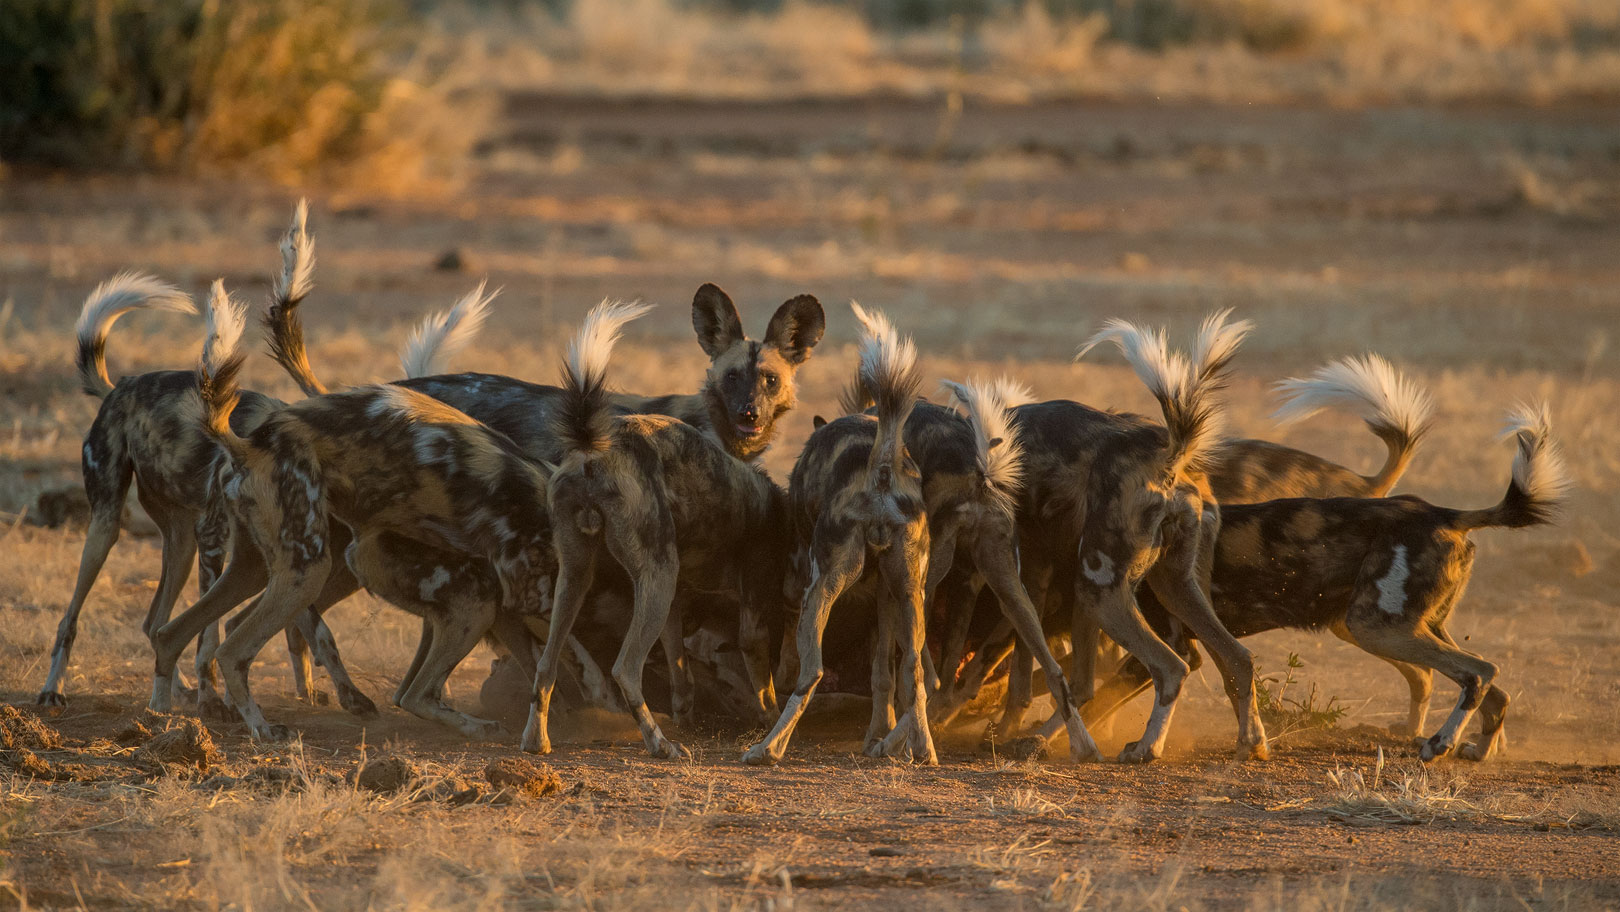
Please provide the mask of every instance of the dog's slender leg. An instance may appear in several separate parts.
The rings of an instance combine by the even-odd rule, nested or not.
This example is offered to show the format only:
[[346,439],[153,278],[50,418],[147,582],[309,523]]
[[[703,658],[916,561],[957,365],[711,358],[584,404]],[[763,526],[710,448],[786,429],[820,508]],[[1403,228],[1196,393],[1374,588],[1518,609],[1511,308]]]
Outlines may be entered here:
[[[142,629],[143,634],[150,636],[151,631],[166,623],[178,598],[190,576],[192,562],[196,554],[195,517],[166,503],[141,498],[143,506],[158,525],[162,535],[162,554],[159,584],[153,595]],[[186,687],[177,674],[173,681],[175,699],[184,699]]]
[[895,663],[897,612],[886,606],[878,614],[870,639],[870,674],[871,712],[869,725],[863,740],[863,752],[870,757],[884,756],[885,738],[896,729],[897,722],[895,710]]
[[400,708],[420,718],[441,723],[457,730],[469,738],[494,738],[502,731],[499,722],[478,718],[450,707],[441,700],[444,681],[473,649],[492,625],[497,608],[494,603],[478,600],[467,603],[436,617],[428,651],[400,703]]
[[[199,595],[211,589],[223,573],[225,557],[229,546],[229,519],[221,503],[217,499],[196,523],[195,533],[198,546],[197,559]],[[198,640],[194,668],[197,679],[197,710],[200,717],[206,719],[234,719],[234,713],[222,698],[218,666],[214,657],[221,639],[219,622],[207,626]]]
[[292,734],[286,726],[269,724],[251,694],[248,673],[254,659],[269,640],[292,624],[297,614],[316,599],[330,569],[330,556],[323,552],[302,566],[294,567],[281,560],[270,573],[270,578],[262,597],[221,644],[218,654],[228,698],[248,726],[253,737],[262,740],[284,740]]
[[[1379,630],[1376,623],[1358,623],[1352,617],[1351,628],[1358,642],[1376,655],[1431,667],[1455,681],[1461,690],[1456,706],[1438,731],[1422,743],[1420,755],[1424,762],[1446,755],[1456,746],[1458,736],[1481,705],[1491,688],[1498,669],[1494,664],[1443,642],[1426,627],[1415,630],[1385,627]],[[1490,720],[1500,730],[1500,718]],[[1505,709],[1505,705],[1493,709]]]
[[107,431],[98,419],[86,439],[83,452],[84,487],[91,506],[91,520],[81,555],[77,579],[69,605],[59,625],[47,678],[35,701],[41,706],[65,706],[62,683],[76,637],[78,621],[86,600],[111,550],[120,537],[122,511],[133,475],[133,467],[124,454],[116,433]]
[[562,520],[560,510],[554,531],[559,566],[547,640],[535,670],[533,694],[529,716],[521,740],[521,750],[532,753],[549,753],[551,749],[548,726],[550,704],[563,658],[562,653],[591,587],[601,546],[600,535],[581,531],[575,522]]
[[289,657],[295,692],[295,699],[299,702],[314,706],[316,701],[313,679],[313,668],[311,659],[310,640],[300,628],[300,624],[296,620],[284,630],[284,637]]
[[931,604],[943,604],[944,624],[941,639],[941,656],[937,669],[937,682],[935,691],[930,695],[930,704],[936,711],[955,706],[959,675],[974,614],[977,596],[970,574],[963,570],[946,577]]
[[[1267,759],[1269,750],[1255,692],[1253,654],[1222,625],[1207,594],[1220,518],[1213,509],[1204,509],[1196,519],[1172,519],[1173,527],[1165,530],[1166,547],[1147,575],[1147,581],[1173,618],[1179,619],[1210,653],[1217,666],[1238,722],[1237,755],[1238,759]],[[1114,639],[1131,651],[1128,643]]]
[[[980,572],[996,595],[1006,618],[1013,626],[1018,636],[1042,667],[1056,710],[1055,716],[1068,731],[1071,758],[1078,762],[1099,759],[1101,754],[1080,716],[1077,695],[1047,645],[1037,611],[1019,577],[1010,537],[984,535],[977,544],[975,560]],[[1076,678],[1088,682],[1079,657],[1088,646],[1080,640],[1077,624],[1074,645]],[[1092,687],[1083,683],[1079,689],[1089,699]],[[1095,620],[1088,617],[1091,629],[1095,631]],[[1042,744],[1051,737],[1043,732],[1041,739]],[[1089,648],[1095,654],[1094,642]]]
[[154,711],[169,712],[172,707],[172,683],[175,665],[186,645],[264,587],[268,577],[267,569],[258,549],[243,530],[233,536],[232,558],[219,579],[192,607],[151,633],[155,659],[154,685],[150,705]]
[[[822,637],[833,606],[841,594],[860,577],[865,561],[864,537],[859,530],[853,530],[837,541],[817,540],[812,547],[811,581],[804,594],[797,630],[798,675],[794,690],[788,698],[780,718],[766,739],[748,749],[743,756],[743,762],[750,765],[770,765],[780,760],[792,735],[824,673]],[[817,538],[822,540],[826,533],[825,528],[817,530]]]
[[695,685],[690,666],[685,653],[684,638],[682,634],[682,607],[678,595],[668,610],[659,638],[665,656],[667,669],[670,679],[671,715],[678,726],[688,726],[694,722],[695,700]]
[[641,677],[652,648],[664,631],[675,592],[678,561],[671,546],[670,553],[654,558],[639,567],[629,548],[615,548],[617,537],[610,534],[607,539],[610,548],[634,579],[635,606],[632,618],[611,673],[642,734],[645,747],[652,756],[673,760],[691,756],[690,752],[664,735],[646,705],[641,686]]
[[1125,762],[1147,762],[1161,757],[1173,713],[1188,671],[1186,663],[1150,629],[1136,609],[1128,581],[1118,578],[1111,580],[1109,585],[1098,587],[1091,579],[1082,577],[1076,581],[1076,610],[1093,610],[1103,630],[1148,668],[1154,681],[1156,700],[1143,734],[1138,740],[1126,746],[1119,758]]
[[397,707],[403,707],[403,701],[406,693],[419,673],[431,648],[434,632],[434,627],[431,621],[424,617],[421,621],[421,626],[418,644],[406,671],[402,677],[391,698],[391,702]]
[[[1409,714],[1404,723],[1395,723],[1390,726],[1391,733],[1416,737],[1424,730],[1433,688],[1433,670],[1390,658],[1379,656],[1379,658],[1393,667],[1403,676],[1409,687]],[[1341,620],[1330,627],[1333,633],[1346,642],[1364,649]]]
[[770,645],[770,631],[765,614],[767,602],[757,593],[751,593],[743,605],[739,617],[738,641],[741,649],[744,666],[749,679],[752,694],[751,709],[757,715],[755,722],[762,725],[769,724],[777,709],[777,700],[771,666]]
[[1015,638],[1009,669],[1008,691],[1001,718],[997,725],[997,731],[1009,737],[1014,737],[1022,729],[1025,716],[1032,703],[1033,674],[1033,658],[1028,647],[1021,638]]
[[879,568],[892,594],[891,609],[901,652],[900,666],[903,682],[900,692],[905,706],[905,721],[895,727],[884,740],[880,750],[884,756],[894,756],[903,738],[912,759],[928,765],[937,765],[938,760],[927,716],[927,687],[921,664],[921,653],[926,647],[926,623],[925,586],[927,567],[917,565],[927,559],[927,534],[924,528],[919,541],[908,543],[907,549],[892,549],[883,555]]

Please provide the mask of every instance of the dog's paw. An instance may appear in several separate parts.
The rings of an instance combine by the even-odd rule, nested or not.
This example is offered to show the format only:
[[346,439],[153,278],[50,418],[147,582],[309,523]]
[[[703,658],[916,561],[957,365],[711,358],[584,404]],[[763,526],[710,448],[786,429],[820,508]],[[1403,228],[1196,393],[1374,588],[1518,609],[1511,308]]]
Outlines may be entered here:
[[58,691],[42,690],[37,696],[35,701],[36,705],[43,707],[62,708],[66,706],[65,696]]
[[1147,763],[1155,761],[1160,758],[1160,752],[1140,741],[1135,741],[1126,745],[1118,756],[1118,761],[1122,763]]
[[763,742],[748,749],[742,756],[741,760],[745,765],[754,766],[772,766],[776,764],[778,759],[770,754]]
[[358,689],[351,686],[339,687],[338,696],[340,706],[351,714],[363,718],[372,718],[379,715],[378,707],[369,697]]
[[1428,762],[1445,757],[1452,752],[1453,746],[1450,741],[1437,734],[1429,739],[1422,741],[1419,750],[1420,759],[1424,762]]
[[241,721],[238,713],[233,707],[217,695],[205,694],[197,703],[197,714],[204,722],[224,723]]

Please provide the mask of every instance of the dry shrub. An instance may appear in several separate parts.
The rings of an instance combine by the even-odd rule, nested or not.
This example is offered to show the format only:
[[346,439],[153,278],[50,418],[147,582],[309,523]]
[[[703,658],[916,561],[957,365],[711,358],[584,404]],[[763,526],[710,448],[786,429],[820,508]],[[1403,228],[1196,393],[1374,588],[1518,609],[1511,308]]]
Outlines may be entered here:
[[387,190],[422,184],[465,151],[465,126],[446,139],[422,131],[429,102],[444,103],[431,90],[391,72],[390,52],[402,41],[392,0],[268,0],[252,3],[181,0],[155,4],[136,0],[17,0],[0,7],[0,82],[13,97],[0,106],[0,154],[58,165],[112,165],[187,171],[222,168],[257,173],[289,184],[323,174],[350,181],[361,176]]

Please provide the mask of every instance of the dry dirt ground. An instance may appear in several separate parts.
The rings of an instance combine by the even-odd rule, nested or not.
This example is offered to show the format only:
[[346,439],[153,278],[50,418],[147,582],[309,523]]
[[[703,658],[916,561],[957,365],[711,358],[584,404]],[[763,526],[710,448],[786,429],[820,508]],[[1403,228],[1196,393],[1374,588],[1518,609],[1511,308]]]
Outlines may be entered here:
[[[1451,629],[1497,663],[1513,700],[1508,755],[1483,767],[1445,761],[1425,771],[1384,726],[1403,714],[1404,686],[1386,667],[1322,634],[1274,633],[1250,641],[1269,674],[1296,652],[1305,663],[1291,693],[1333,697],[1349,711],[1335,730],[1284,736],[1269,763],[1229,763],[1233,722],[1210,672],[1195,680],[1177,717],[1171,756],[1149,768],[1005,762],[968,729],[947,737],[938,770],[855,757],[858,708],[818,720],[774,771],[739,767],[743,730],[684,731],[694,763],[649,762],[618,718],[575,718],[549,762],[556,779],[496,786],[485,765],[515,755],[516,738],[470,744],[392,709],[368,722],[295,703],[279,644],[262,656],[255,681],[270,714],[303,730],[301,744],[254,746],[236,725],[213,726],[214,755],[175,720],[139,720],[150,660],[138,627],[157,575],[154,540],[127,534],[108,563],[82,623],[63,714],[44,720],[63,740],[9,716],[0,816],[1,894],[27,907],[640,907],[1359,908],[1395,904],[1464,909],[1620,906],[1620,363],[1620,110],[1610,106],[1325,109],[1078,104],[964,109],[901,101],[684,104],[514,96],[470,186],[453,198],[401,202],[317,194],[318,291],[306,307],[314,364],[330,383],[391,379],[406,325],[488,277],[505,288],[491,325],[457,365],[550,382],[567,327],[604,295],[661,302],[619,351],[616,382],[644,393],[696,389],[703,371],[684,304],[704,280],[731,290],[755,334],[776,302],[808,290],[828,305],[828,339],[802,374],[801,408],[766,464],[779,480],[851,366],[849,297],[885,308],[919,340],[930,376],[1008,371],[1047,396],[1148,411],[1153,403],[1117,360],[1068,364],[1075,346],[1108,315],[1167,323],[1184,338],[1208,308],[1228,305],[1258,322],[1229,395],[1234,426],[1371,468],[1380,447],[1355,421],[1331,415],[1285,430],[1269,423],[1269,383],[1329,358],[1373,349],[1394,358],[1436,393],[1439,424],[1400,489],[1455,506],[1499,499],[1512,453],[1495,438],[1502,412],[1518,397],[1548,397],[1578,486],[1560,526],[1480,535],[1475,581]],[[130,177],[67,180],[13,170],[0,183],[0,506],[17,524],[0,529],[0,701],[30,709],[71,584],[83,533],[35,527],[18,514],[43,491],[78,482],[77,447],[95,411],[72,377],[70,326],[89,287],[121,268],[151,269],[197,292],[217,274],[251,298],[263,295],[292,194],[264,187]],[[413,650],[416,623],[361,596],[330,615],[347,661],[373,697],[386,698]],[[119,325],[108,348],[113,374],[191,364],[202,334],[193,319],[139,316]],[[377,793],[345,782],[361,758],[409,760],[401,791]],[[457,673],[452,692],[470,707],[490,657],[481,649]],[[248,383],[289,399],[295,391],[265,358],[252,361]],[[1117,748],[1142,720],[1124,716],[1103,744]],[[151,739],[182,751],[164,764]],[[1433,719],[1456,691],[1439,685]],[[460,268],[434,266],[453,249]]]

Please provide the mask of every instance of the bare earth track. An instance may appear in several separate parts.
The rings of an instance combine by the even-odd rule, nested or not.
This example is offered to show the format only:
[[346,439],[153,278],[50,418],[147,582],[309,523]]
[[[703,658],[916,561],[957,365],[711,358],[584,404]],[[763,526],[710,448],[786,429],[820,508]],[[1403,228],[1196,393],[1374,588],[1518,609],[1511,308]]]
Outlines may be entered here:
[[[829,307],[828,340],[802,372],[801,406],[766,465],[780,479],[850,367],[848,297],[881,306],[918,339],[929,377],[1010,371],[1043,395],[1147,411],[1153,404],[1118,363],[1067,364],[1078,342],[1108,315],[1167,323],[1183,338],[1209,307],[1232,306],[1259,325],[1228,397],[1235,426],[1365,468],[1382,449],[1366,430],[1339,416],[1280,431],[1269,422],[1269,383],[1330,358],[1373,349],[1409,368],[1439,399],[1438,427],[1398,490],[1459,507],[1498,499],[1512,454],[1494,435],[1514,399],[1547,396],[1579,487],[1566,517],[1551,530],[1480,534],[1478,569],[1452,630],[1497,663],[1512,698],[1507,757],[1481,766],[1446,761],[1426,771],[1385,726],[1405,712],[1400,680],[1386,668],[1324,634],[1269,634],[1249,641],[1269,673],[1298,652],[1304,682],[1350,709],[1338,730],[1285,737],[1269,763],[1229,763],[1232,719],[1212,673],[1193,679],[1167,760],[1146,768],[1005,762],[969,731],[944,738],[937,771],[861,759],[846,740],[861,710],[814,722],[777,770],[740,767],[742,731],[682,732],[694,764],[650,762],[619,719],[573,720],[549,759],[562,790],[539,797],[503,797],[482,778],[487,761],[516,754],[516,739],[470,744],[392,709],[370,722],[291,702],[285,657],[273,643],[254,674],[268,714],[303,730],[302,746],[251,744],[238,724],[211,725],[224,761],[204,772],[142,766],[133,747],[105,742],[141,712],[151,664],[139,627],[158,567],[154,540],[126,534],[87,609],[58,729],[66,746],[33,752],[64,780],[31,779],[13,753],[0,763],[0,895],[36,907],[741,908],[1166,908],[1616,908],[1620,899],[1620,443],[1620,111],[1611,106],[1320,109],[1064,104],[967,108],[955,121],[937,104],[898,99],[753,104],[514,97],[470,187],[453,199],[395,202],[332,196],[314,201],[318,289],[307,306],[312,360],[329,383],[393,378],[404,325],[488,277],[505,288],[488,329],[457,365],[552,382],[563,328],[605,295],[661,302],[616,357],[615,382],[640,393],[696,389],[702,366],[685,305],[704,280],[731,291],[752,330],[780,300],[809,290]],[[0,510],[13,516],[44,490],[78,482],[78,446],[95,406],[74,387],[69,337],[79,304],[93,283],[122,268],[149,268],[195,292],[217,274],[253,298],[263,294],[291,194],[263,188],[118,177],[79,181],[15,172],[0,184]],[[30,710],[69,591],[82,531],[0,526],[0,700]],[[331,617],[347,659],[372,697],[387,696],[414,647],[415,621],[363,596]],[[167,316],[121,322],[108,347],[113,374],[193,363],[201,325]],[[409,757],[422,774],[404,793],[373,795],[341,782],[364,752]],[[489,656],[478,651],[452,680],[456,701],[471,709]],[[247,385],[290,399],[296,393],[267,359],[252,360]],[[1116,750],[1141,723],[1127,713],[1102,744]],[[449,248],[462,251],[462,271],[432,268]],[[1435,716],[1456,694],[1440,684]]]

